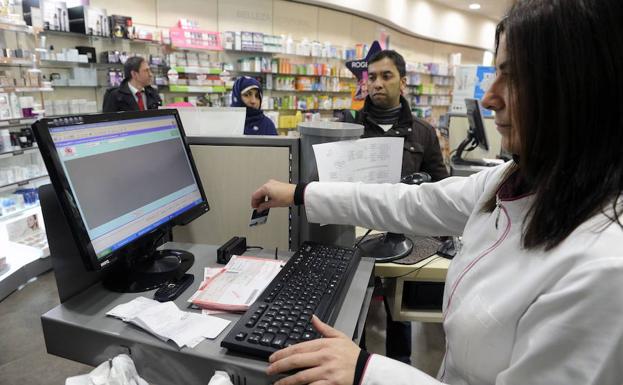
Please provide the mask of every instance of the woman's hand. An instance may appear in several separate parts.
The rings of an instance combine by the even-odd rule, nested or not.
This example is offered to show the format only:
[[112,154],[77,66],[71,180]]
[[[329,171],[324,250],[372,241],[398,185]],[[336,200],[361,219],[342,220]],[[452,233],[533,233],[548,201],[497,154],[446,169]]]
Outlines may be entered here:
[[252,194],[251,206],[261,212],[273,207],[286,207],[292,205],[294,202],[294,192],[297,185],[280,182],[275,180],[270,180],[263,185]]
[[276,352],[269,358],[270,365],[266,371],[268,375],[272,375],[298,369],[305,369],[278,381],[274,385],[324,384],[329,385],[352,385],[360,349],[352,340],[342,333],[320,321],[317,317],[312,316],[312,325],[324,338],[314,340],[297,344]]

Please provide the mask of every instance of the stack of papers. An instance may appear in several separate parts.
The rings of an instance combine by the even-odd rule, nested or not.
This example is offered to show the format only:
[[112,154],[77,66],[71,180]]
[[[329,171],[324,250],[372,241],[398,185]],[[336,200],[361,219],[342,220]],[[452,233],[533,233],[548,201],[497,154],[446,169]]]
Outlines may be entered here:
[[215,270],[206,271],[206,278],[196,293],[191,297],[190,301],[202,309],[237,312],[246,311],[261,294],[268,285],[280,271],[285,262],[271,259],[245,256],[233,256],[225,267]]
[[160,302],[143,297],[139,297],[129,302],[117,306],[105,314],[122,319],[126,322],[134,324],[156,336],[164,341],[172,340],[179,348],[186,346],[193,348],[206,338],[214,339],[229,325],[230,321],[211,316],[181,311],[173,302]]

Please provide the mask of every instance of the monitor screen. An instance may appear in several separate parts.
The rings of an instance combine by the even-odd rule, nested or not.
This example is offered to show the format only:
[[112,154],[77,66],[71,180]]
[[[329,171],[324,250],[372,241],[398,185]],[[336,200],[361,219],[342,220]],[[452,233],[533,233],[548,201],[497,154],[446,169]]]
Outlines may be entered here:
[[174,110],[161,110],[152,112],[112,114],[44,120],[36,130],[41,138],[42,153],[58,195],[59,187],[64,194],[73,217],[74,229],[82,243],[87,243],[85,252],[89,254],[94,268],[105,266],[110,258],[119,250],[162,226],[171,225],[172,221],[197,208],[201,208],[199,215],[208,210],[207,202],[179,122],[179,118]]
[[469,123],[469,128],[471,132],[476,145],[487,151],[489,150],[489,147],[485,131],[484,121],[482,115],[480,101],[476,99],[465,99],[466,106],[467,112],[467,116]]

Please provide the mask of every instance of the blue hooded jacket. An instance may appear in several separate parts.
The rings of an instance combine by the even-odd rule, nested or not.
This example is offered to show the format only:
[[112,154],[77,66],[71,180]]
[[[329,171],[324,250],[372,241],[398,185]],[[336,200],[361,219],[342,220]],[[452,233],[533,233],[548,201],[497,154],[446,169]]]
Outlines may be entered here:
[[263,114],[262,110],[248,107],[244,103],[242,99],[242,92],[250,87],[257,87],[261,104],[262,94],[262,90],[260,84],[256,79],[246,76],[242,76],[236,80],[233,86],[231,105],[233,107],[246,107],[246,115],[244,131],[244,135],[278,135],[278,133],[273,122]]

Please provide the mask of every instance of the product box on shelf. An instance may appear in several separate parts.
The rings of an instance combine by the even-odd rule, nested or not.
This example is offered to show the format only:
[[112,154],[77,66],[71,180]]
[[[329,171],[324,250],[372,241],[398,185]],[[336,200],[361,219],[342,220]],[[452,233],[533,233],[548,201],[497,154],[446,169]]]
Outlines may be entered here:
[[223,48],[226,50],[232,50],[236,49],[235,42],[235,32],[231,31],[225,31],[227,32],[222,32],[221,36]]
[[123,38],[125,39],[132,38],[131,34],[133,25],[132,18],[128,16],[116,15],[109,16],[110,32],[111,36],[117,38]]
[[77,51],[80,55],[84,55],[87,57],[87,61],[90,63],[96,63],[96,50],[94,47],[88,46],[76,46]]
[[40,210],[37,209],[35,212],[31,212],[27,214],[16,217],[5,224],[5,228],[8,234],[8,241],[34,248],[40,251],[42,257],[50,253],[44,227],[43,219]]
[[[0,120],[6,120],[11,118],[11,108],[9,98],[9,94],[7,93],[0,93]],[[0,146],[2,145],[0,142]]]
[[69,32],[69,22],[67,6],[65,1],[53,0],[40,0],[40,7],[43,21],[44,29],[58,31]]
[[106,10],[84,5],[69,8],[68,11],[70,31],[89,35],[104,36],[110,36],[109,24]]
[[250,51],[254,51],[256,50],[254,46],[253,36],[253,32],[242,31],[240,34],[241,38],[241,50]]
[[22,11],[24,20],[27,25],[31,25],[32,27],[32,8],[34,8],[39,11],[34,11],[36,12],[40,12],[40,7],[39,0],[22,0]]

